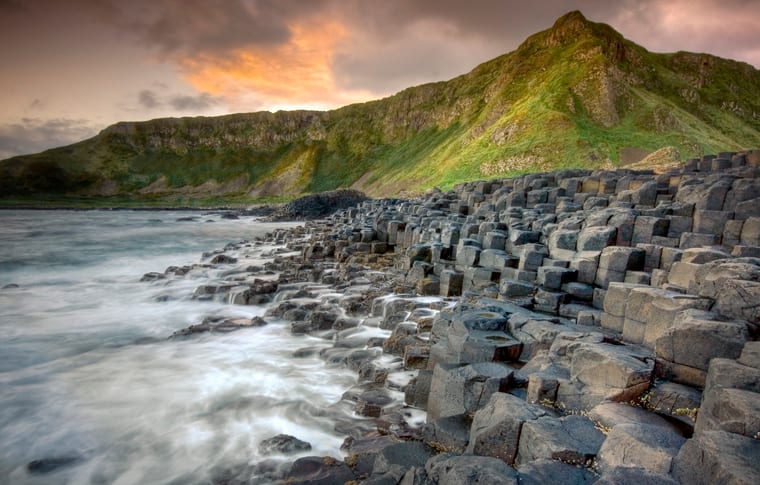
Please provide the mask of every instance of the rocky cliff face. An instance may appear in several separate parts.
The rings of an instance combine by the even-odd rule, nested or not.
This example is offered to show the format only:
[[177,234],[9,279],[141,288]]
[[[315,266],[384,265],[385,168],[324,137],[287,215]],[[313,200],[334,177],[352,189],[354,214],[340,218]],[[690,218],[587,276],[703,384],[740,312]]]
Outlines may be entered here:
[[[760,147],[760,72],[749,65],[702,54],[654,54],[629,41],[607,25],[590,22],[576,11],[559,18],[553,27],[530,37],[515,51],[478,66],[471,72],[448,81],[413,87],[385,99],[325,112],[306,111],[248,113],[209,118],[203,117],[116,123],[95,137],[70,146],[8,160],[0,163],[0,194],[70,193],[160,195],[199,192],[198,186],[230,187],[230,192],[255,196],[287,196],[353,186],[375,195],[398,193],[401,188],[415,190],[478,178],[555,168],[579,167],[592,168],[620,164],[622,153],[648,153],[664,146],[673,146],[686,157],[719,150]],[[247,184],[228,182],[246,180]]]

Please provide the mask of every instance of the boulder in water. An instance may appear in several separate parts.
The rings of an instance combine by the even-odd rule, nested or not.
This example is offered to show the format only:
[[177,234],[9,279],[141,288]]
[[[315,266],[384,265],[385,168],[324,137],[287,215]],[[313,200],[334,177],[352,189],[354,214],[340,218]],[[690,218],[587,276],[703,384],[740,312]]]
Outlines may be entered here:
[[264,440],[260,443],[258,448],[260,453],[264,455],[268,455],[276,453],[287,454],[296,453],[304,451],[308,451],[312,449],[312,445],[293,436],[285,434],[280,434]]

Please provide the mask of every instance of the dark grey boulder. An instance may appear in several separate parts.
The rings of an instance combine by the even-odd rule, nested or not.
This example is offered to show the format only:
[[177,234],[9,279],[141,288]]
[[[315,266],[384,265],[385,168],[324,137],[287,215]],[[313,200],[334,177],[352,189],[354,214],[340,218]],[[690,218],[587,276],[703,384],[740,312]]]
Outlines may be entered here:
[[501,460],[496,458],[470,455],[460,455],[447,453],[433,457],[426,463],[425,468],[429,481],[438,485],[486,484],[493,485],[518,485],[518,475],[516,471]]
[[210,263],[213,264],[233,264],[237,262],[237,258],[235,258],[231,256],[223,254],[220,254],[211,259]]
[[698,485],[709,485],[717,483],[732,485],[747,485],[760,483],[760,440],[722,431],[708,431],[699,434],[685,443],[674,461],[672,473],[674,478],[683,484]]
[[722,387],[742,389],[754,392],[760,392],[760,369],[744,365],[734,360],[720,358],[712,359],[707,375],[705,383],[705,393],[711,389]]
[[486,403],[493,393],[507,390],[513,371],[507,365],[496,363],[477,363],[464,366],[445,364],[440,364],[435,367],[428,401],[428,420],[433,421],[441,417],[474,412]]
[[760,393],[739,389],[717,387],[706,391],[698,413],[694,432],[721,430],[739,434],[753,438],[760,437]]
[[285,434],[280,434],[264,440],[258,446],[259,453],[263,455],[267,455],[279,453],[284,454],[298,453],[311,450],[311,444],[301,440],[293,436]]
[[287,474],[286,481],[289,485],[332,485],[351,481],[356,478],[352,470],[344,463],[331,457],[325,457],[311,456],[298,459],[292,465],[290,472]]
[[513,395],[499,392],[492,395],[488,402],[475,413],[470,431],[469,442],[466,451],[473,454],[498,458],[510,465],[514,463],[518,448],[519,438],[524,423],[550,414],[547,409],[537,405],[527,403],[522,399]]
[[655,348],[658,357],[673,362],[706,371],[711,359],[718,357],[735,359],[739,357],[746,341],[749,337],[746,323],[739,321],[722,321],[717,314],[695,309],[687,309],[679,313],[674,320],[673,325],[660,336],[655,342]]
[[598,477],[586,468],[568,464],[556,460],[544,459],[540,459],[521,466],[517,469],[519,474],[519,481],[520,485],[546,485],[550,484],[579,485],[589,485],[596,482]]
[[399,442],[391,436],[373,436],[375,437],[357,438],[347,437],[340,449],[346,453],[345,463],[353,470],[357,478],[361,479],[369,476],[372,472],[377,453],[386,447]]
[[[155,272],[150,272],[143,275],[140,280],[142,282],[147,282],[161,280],[166,279],[167,276],[163,273]],[[2,287],[2,289],[8,289],[19,288],[19,286],[15,284],[9,284]]]
[[702,398],[702,392],[696,388],[672,382],[664,381],[656,382],[654,387],[650,389],[649,395],[649,408],[656,412],[671,416],[690,425],[694,426],[694,416],[699,408]]
[[613,469],[617,467],[633,466],[645,469],[652,473],[665,475],[669,473],[674,458],[685,441],[685,438],[673,430],[662,426],[642,424],[620,424],[612,428],[599,451],[598,458],[599,468],[604,471]]
[[434,450],[427,445],[419,442],[403,442],[394,444],[385,447],[377,453],[374,464],[372,474],[372,478],[380,475],[391,474],[398,477],[397,482],[411,467],[422,467],[434,454]]
[[429,370],[420,370],[417,376],[411,380],[405,389],[405,403],[414,407],[425,410],[427,409],[428,398],[430,391],[430,387],[433,375],[433,371]]
[[617,467],[604,473],[598,481],[594,482],[595,485],[677,485],[680,483],[668,475],[656,474],[642,468],[625,466],[626,467]]
[[746,343],[738,360],[739,363],[745,366],[753,367],[760,370],[760,341],[753,341]]
[[463,452],[469,441],[471,418],[465,415],[457,415],[440,418],[425,425],[423,431],[423,441],[438,450],[449,452]]
[[361,393],[357,398],[355,411],[359,416],[374,417],[379,417],[384,407],[392,403],[394,399],[383,389],[378,388],[374,389],[370,389]]
[[559,460],[566,463],[586,465],[595,458],[603,442],[605,437],[588,418],[575,415],[570,415],[558,419],[547,416],[524,422],[519,440],[517,463],[521,465],[542,458]]
[[588,417],[603,429],[610,430],[619,425],[648,426],[657,426],[672,431],[678,431],[678,427],[669,421],[657,414],[640,407],[624,403],[606,402],[598,405],[589,411]]

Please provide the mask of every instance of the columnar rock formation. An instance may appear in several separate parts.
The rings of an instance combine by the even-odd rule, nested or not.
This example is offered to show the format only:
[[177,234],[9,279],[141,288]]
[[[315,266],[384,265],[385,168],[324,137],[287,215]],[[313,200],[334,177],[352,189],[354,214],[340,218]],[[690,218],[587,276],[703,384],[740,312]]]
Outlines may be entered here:
[[[760,217],[760,151],[691,160],[680,170],[657,175],[651,172],[574,170],[528,175],[514,179],[468,183],[446,193],[434,192],[417,201],[372,201],[347,214],[341,226],[304,252],[310,258],[332,245],[339,260],[358,253],[380,253],[394,249],[410,286],[420,295],[463,296],[459,304],[437,314],[427,339],[423,331],[408,340],[404,352],[428,352],[427,363],[406,393],[415,397],[418,386],[430,390],[419,406],[428,410],[429,435],[447,448],[498,458],[510,465],[541,467],[557,466],[545,459],[584,464],[594,460],[603,476],[611,480],[637,482],[639,474],[663,475],[684,483],[709,483],[720,478],[736,484],[760,479],[760,420],[760,342]],[[646,413],[614,403],[636,404],[652,412]],[[568,412],[590,413],[592,420]]]
[[[350,433],[345,463],[297,460],[288,478],[295,484],[348,476],[367,483],[706,483],[760,483],[760,150],[691,160],[681,169],[668,172],[571,170],[463,184],[448,192],[435,191],[415,200],[372,200],[306,227],[290,245],[302,255],[272,268],[283,272],[276,288],[249,291],[258,295],[279,292],[278,303],[268,314],[290,320],[293,332],[310,332],[336,339],[335,349],[323,356],[358,370],[360,385],[346,394],[358,414],[376,419],[373,429]],[[308,287],[293,287],[293,281],[312,281],[333,288],[320,303],[306,301]],[[355,329],[374,326],[387,331],[382,338],[359,339]],[[416,430],[409,418],[414,408],[427,411],[425,427]],[[399,369],[414,377],[405,381],[389,377]],[[404,390],[403,406],[393,399],[397,390]],[[379,358],[379,347],[397,360]],[[345,293],[336,300],[335,289]]]

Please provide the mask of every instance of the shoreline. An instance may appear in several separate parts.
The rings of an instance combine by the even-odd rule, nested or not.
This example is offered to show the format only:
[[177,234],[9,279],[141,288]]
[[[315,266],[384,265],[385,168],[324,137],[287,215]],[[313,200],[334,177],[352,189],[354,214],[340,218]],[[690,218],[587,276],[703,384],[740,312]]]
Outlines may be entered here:
[[[292,331],[334,339],[334,352],[324,352],[323,359],[356,369],[360,385],[345,395],[358,413],[375,419],[375,430],[347,439],[343,461],[318,457],[299,458],[281,479],[303,484],[317,478],[336,481],[430,483],[476,476],[495,484],[554,477],[552,482],[635,483],[646,477],[665,483],[692,483],[698,476],[709,477],[721,458],[711,450],[729,453],[739,466],[723,471],[738,479],[757,476],[752,457],[760,435],[751,425],[738,433],[721,413],[730,403],[721,389],[740,389],[760,403],[760,390],[726,373],[760,375],[760,315],[736,303],[739,293],[723,294],[707,283],[729,271],[738,291],[757,291],[753,274],[760,274],[760,214],[754,215],[752,189],[760,172],[738,155],[734,161],[691,161],[682,169],[656,175],[648,171],[567,171],[528,175],[514,179],[470,183],[413,200],[373,200],[274,237],[301,255],[273,262],[283,284],[326,285],[344,296],[323,304],[284,297],[273,314],[291,322]],[[350,346],[343,341],[363,327],[387,330],[391,335]],[[391,359],[414,376],[402,385],[390,382],[382,358]],[[426,412],[426,423],[418,428],[410,421],[414,408]],[[737,413],[746,421],[752,415],[749,404]],[[725,189],[719,202],[712,195],[716,185]],[[403,403],[388,396],[403,390]],[[635,446],[636,456],[618,451]],[[733,205],[730,214],[723,207],[727,200]]]
[[[209,320],[176,333],[184,339],[201,332],[227,332],[277,321],[295,334],[310,334],[328,345],[297,349],[291,357],[308,356],[355,371],[358,381],[324,411],[345,438],[342,458],[309,455],[298,436],[272,436],[276,455],[293,457],[283,464],[264,459],[236,470],[223,470],[219,480],[252,483],[400,483],[422,485],[441,483],[709,483],[717,480],[760,481],[755,459],[760,451],[760,432],[754,411],[760,403],[760,311],[753,303],[760,297],[760,169],[738,154],[731,160],[696,160],[664,174],[629,170],[603,171],[571,170],[527,175],[513,179],[472,182],[410,200],[388,199],[368,200],[324,218],[204,253],[201,263],[144,275],[146,285],[210,266],[225,270],[223,280],[195,288],[195,298],[225,301],[238,305],[267,305],[261,320]],[[267,262],[250,266],[246,259],[250,254]]]
[[48,207],[42,206],[12,206],[0,205],[0,210],[48,210],[61,211],[65,210],[76,211],[159,211],[163,212],[170,211],[187,211],[191,212],[214,211],[236,211],[242,213],[261,210],[275,210],[276,206],[265,204],[257,206],[255,204],[248,206],[219,206],[197,207],[186,206],[168,207],[170,206],[162,207],[140,206],[133,207],[123,206],[101,207],[86,207],[52,206]]

